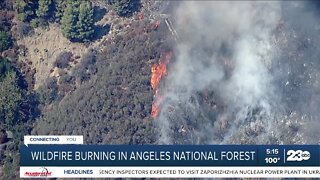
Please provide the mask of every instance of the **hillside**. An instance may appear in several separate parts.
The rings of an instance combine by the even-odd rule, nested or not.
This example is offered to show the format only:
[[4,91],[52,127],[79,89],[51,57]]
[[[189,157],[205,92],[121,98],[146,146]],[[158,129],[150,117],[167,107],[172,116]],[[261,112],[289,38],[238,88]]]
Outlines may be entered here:
[[[32,134],[47,135],[51,134],[60,135],[79,134],[84,135],[86,143],[91,144],[151,144],[156,142],[155,128],[150,114],[153,100],[153,92],[150,85],[151,68],[152,64],[157,62],[163,53],[170,50],[172,42],[165,26],[155,27],[157,8],[161,4],[151,1],[145,2],[135,1],[128,9],[120,7],[131,1],[123,1],[124,4],[101,0],[68,2],[56,0],[43,2],[18,0],[14,2],[8,1],[1,2],[1,29],[10,40],[2,49],[1,67],[11,67],[13,68],[1,68],[1,82],[12,84],[11,90],[0,91],[2,97],[16,91],[17,95],[16,99],[12,99],[13,104],[8,111],[7,116],[1,116],[0,126],[1,162],[0,174],[6,179],[16,179],[19,161],[18,148],[23,139],[23,135]],[[17,75],[17,83],[13,84],[6,75],[9,69]],[[87,13],[85,22],[92,23],[85,26],[81,24],[81,13]],[[70,29],[68,23],[75,23],[74,27],[82,26],[84,32],[80,32],[76,29]],[[68,13],[80,14],[78,18],[70,21]],[[1,112],[8,107],[4,102],[0,101]],[[8,138],[7,132],[13,132],[14,139]],[[12,112],[21,114],[12,117]]]

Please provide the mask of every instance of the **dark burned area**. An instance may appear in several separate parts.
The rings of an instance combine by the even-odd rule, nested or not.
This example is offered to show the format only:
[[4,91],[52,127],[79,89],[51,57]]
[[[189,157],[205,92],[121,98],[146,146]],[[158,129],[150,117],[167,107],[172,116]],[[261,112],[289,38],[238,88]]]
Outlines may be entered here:
[[[275,28],[270,32],[270,43],[275,49],[270,60],[266,57],[261,58],[264,68],[258,66],[247,72],[254,74],[260,68],[261,73],[266,75],[257,80],[258,85],[265,80],[270,84],[262,89],[265,94],[257,98],[255,103],[245,105],[246,98],[250,98],[250,93],[238,96],[236,86],[232,89],[230,94],[222,89],[226,86],[233,86],[228,83],[236,77],[240,79],[234,83],[248,82],[236,73],[239,68],[239,62],[233,59],[237,54],[234,44],[241,35],[237,34],[231,41],[227,40],[219,45],[215,44],[214,40],[206,42],[201,31],[207,32],[205,28],[216,27],[220,26],[214,22],[206,21],[202,24],[191,19],[197,15],[181,14],[177,19],[181,18],[185,24],[188,20],[188,25],[180,24],[176,26],[182,41],[178,43],[175,53],[175,57],[169,65],[169,74],[159,92],[163,99],[159,116],[155,121],[160,135],[158,143],[171,144],[274,144],[319,143],[319,134],[315,127],[319,125],[319,114],[317,110],[319,106],[319,69],[320,64],[318,58],[319,53],[317,49],[320,40],[318,36],[319,30],[319,24],[316,20],[319,14],[319,10],[312,6],[315,2],[298,3],[282,2],[281,18],[276,22]],[[199,80],[205,84],[206,77],[200,80],[197,76],[211,67],[212,61],[216,63],[215,66],[219,67],[223,75],[220,80],[213,80],[209,86],[197,87]],[[196,36],[199,32],[200,44],[188,40],[192,34]],[[185,53],[178,44],[186,44],[189,48]],[[200,16],[206,13],[209,8],[200,7]],[[219,75],[211,72],[211,76]],[[191,3],[194,9],[196,4]],[[187,26],[179,28],[179,25]],[[203,26],[196,27],[194,24]],[[213,56],[217,60],[212,60]]]

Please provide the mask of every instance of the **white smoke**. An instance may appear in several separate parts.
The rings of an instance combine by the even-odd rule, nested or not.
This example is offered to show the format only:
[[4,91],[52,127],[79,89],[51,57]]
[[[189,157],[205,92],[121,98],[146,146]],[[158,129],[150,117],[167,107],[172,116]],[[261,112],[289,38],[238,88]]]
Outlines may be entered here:
[[[281,2],[272,1],[263,2],[249,1],[232,2],[224,1],[183,1],[176,10],[175,23],[180,38],[175,51],[176,57],[174,63],[170,65],[169,75],[160,91],[166,100],[157,121],[160,132],[159,143],[171,144],[176,143],[276,143],[292,143],[292,139],[286,140],[294,137],[296,144],[303,141],[300,133],[288,132],[293,124],[300,124],[304,121],[292,121],[301,117],[289,117],[285,110],[286,106],[282,101],[282,94],[278,92],[277,77],[272,69],[275,59],[281,53],[275,43],[275,32],[281,22],[282,14]],[[197,94],[210,91],[215,94],[211,97],[216,104],[205,110]],[[284,138],[285,134],[292,137]]]

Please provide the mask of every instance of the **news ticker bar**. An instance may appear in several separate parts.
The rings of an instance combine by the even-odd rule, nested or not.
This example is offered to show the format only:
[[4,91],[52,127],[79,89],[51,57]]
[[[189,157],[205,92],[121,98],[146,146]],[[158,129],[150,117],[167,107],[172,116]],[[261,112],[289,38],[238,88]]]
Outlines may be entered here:
[[20,177],[23,178],[91,178],[165,178],[208,178],[212,177],[231,178],[320,178],[320,167],[20,167]]
[[228,166],[249,167],[247,166],[256,167],[262,166],[267,167],[273,166],[282,167],[288,166],[299,167],[305,166],[320,167],[320,145],[68,145],[31,145],[22,145],[20,149],[20,165],[24,167],[31,166],[45,167],[56,166],[66,167],[77,166],[95,167],[99,166],[104,167],[152,167],[200,167],[224,167]]

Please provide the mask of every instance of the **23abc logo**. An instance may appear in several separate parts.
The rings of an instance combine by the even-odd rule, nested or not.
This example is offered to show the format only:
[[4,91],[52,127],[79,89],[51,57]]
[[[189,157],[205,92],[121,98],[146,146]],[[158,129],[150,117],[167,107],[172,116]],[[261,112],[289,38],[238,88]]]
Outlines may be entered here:
[[287,152],[287,161],[298,161],[309,160],[311,156],[311,155],[309,151],[295,150],[290,150],[288,151]]

